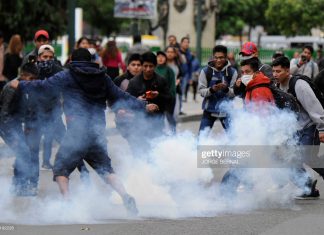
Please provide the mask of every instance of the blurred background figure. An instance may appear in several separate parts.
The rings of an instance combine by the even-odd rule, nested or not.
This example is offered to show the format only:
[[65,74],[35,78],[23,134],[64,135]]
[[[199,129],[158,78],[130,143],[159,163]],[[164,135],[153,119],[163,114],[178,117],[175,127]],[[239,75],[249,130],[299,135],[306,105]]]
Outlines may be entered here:
[[92,61],[98,64],[101,68],[103,64],[102,63],[102,59],[100,55],[99,56],[98,48],[96,42],[96,40],[94,39],[90,39],[89,42],[89,50],[93,58],[92,57]]
[[[86,48],[87,50],[90,46],[89,39],[87,37],[83,36],[80,38],[79,38],[75,45],[75,49],[82,48]],[[64,64],[64,66],[68,65],[71,61],[71,56],[70,54],[68,58]]]
[[192,53],[193,58],[192,61],[192,78],[190,84],[192,86],[193,92],[193,101],[197,102],[196,97],[198,84],[198,80],[200,72],[200,63],[198,59],[194,53]]
[[273,61],[278,58],[284,56],[284,52],[282,51],[276,51],[272,56],[272,61]]
[[124,74],[126,71],[126,66],[122,59],[122,55],[120,51],[118,49],[115,41],[112,40],[107,42],[106,47],[102,53],[102,56],[101,54],[103,64],[107,69],[107,74],[111,77],[109,78],[114,79],[119,75],[119,71],[121,68]]
[[298,59],[300,55],[299,51],[295,51],[293,55],[293,58]]
[[82,48],[89,48],[90,46],[89,39],[86,37],[84,36],[82,37],[78,40],[76,44],[75,49]]
[[233,68],[235,68],[238,73],[239,73],[238,76],[239,78],[240,76],[240,70],[239,65],[236,60],[235,58],[235,54],[233,52],[229,52],[227,56],[228,60]]
[[22,55],[23,44],[20,35],[16,34],[11,37],[7,50],[7,51],[4,57],[4,63],[3,74],[8,81],[10,81],[18,76],[18,71],[20,66],[21,66],[23,58]]

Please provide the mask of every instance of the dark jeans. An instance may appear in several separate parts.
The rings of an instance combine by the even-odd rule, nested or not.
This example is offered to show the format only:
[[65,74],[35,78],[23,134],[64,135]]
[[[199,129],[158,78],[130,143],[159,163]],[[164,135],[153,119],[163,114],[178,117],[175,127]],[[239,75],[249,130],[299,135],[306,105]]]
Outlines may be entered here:
[[11,127],[8,126],[4,127],[2,125],[0,133],[2,137],[7,145],[11,148],[14,153],[16,157],[14,165],[14,169],[13,184],[15,186],[20,186],[25,185],[29,183],[32,176],[30,169],[31,165],[31,156],[29,148],[27,144],[26,145],[26,140],[22,129],[21,124],[16,124]]
[[[301,167],[295,168],[291,171],[293,171],[291,177],[292,182],[298,187],[301,188],[308,187],[310,186],[312,181],[310,176],[308,174],[304,167],[302,167],[303,162],[304,163],[308,164],[306,163],[313,157],[311,156],[302,156],[303,158],[302,162],[298,163],[296,163],[301,165]],[[316,125],[314,125],[297,132],[298,144],[301,145],[319,146],[320,145],[319,134],[318,129],[317,131]],[[324,175],[324,168],[311,168],[315,171],[321,176],[323,177]],[[301,179],[305,179],[305,175],[306,177],[306,181]]]
[[[29,147],[31,155],[30,168],[31,178],[31,182],[34,186],[38,187],[39,175],[39,157],[40,143],[41,137],[43,133],[43,129],[42,127],[43,123],[27,123],[25,127],[25,132],[26,142]],[[77,167],[81,174],[83,172],[88,172],[88,171],[84,163],[81,159]],[[51,154],[51,145],[50,148],[46,150],[47,152]],[[57,130],[52,130],[55,131]],[[45,133],[48,134],[50,133]]]
[[[307,162],[311,156],[303,156],[303,161],[295,163],[298,167],[293,168],[290,175],[290,179],[297,187],[306,191],[310,190],[313,181],[305,169],[302,164]],[[249,185],[248,181],[244,180],[242,182],[242,176],[246,169],[233,168],[226,172],[222,179],[221,184],[221,188],[222,192],[227,193],[235,193],[236,189],[240,183],[247,185]],[[297,132],[296,134],[300,145],[311,145],[315,146],[320,144],[318,132],[315,125],[312,126]],[[324,168],[311,168],[323,177],[324,175]]]
[[165,113],[166,117],[171,129],[171,132],[174,133],[176,132],[176,121],[174,116],[176,101],[176,97],[173,97],[169,104],[167,105]]
[[203,116],[200,123],[199,132],[203,131],[206,127],[209,127],[211,130],[213,126],[215,121],[218,119],[219,119],[222,125],[225,130],[229,128],[229,118],[227,117],[220,117],[220,118],[212,116],[212,113],[210,112],[204,111],[203,114]]
[[42,128],[43,138],[43,164],[49,164],[52,153],[52,145],[54,140],[58,143],[60,144],[65,133],[65,127],[62,120],[61,115],[53,120],[49,120],[43,123],[45,124],[42,125],[46,125]]

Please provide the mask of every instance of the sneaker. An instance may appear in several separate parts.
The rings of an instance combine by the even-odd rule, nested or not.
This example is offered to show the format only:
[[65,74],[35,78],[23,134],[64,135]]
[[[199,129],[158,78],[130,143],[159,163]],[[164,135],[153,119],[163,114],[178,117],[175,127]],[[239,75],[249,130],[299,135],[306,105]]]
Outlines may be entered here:
[[138,208],[137,210],[135,199],[129,195],[126,195],[123,199],[123,203],[127,211],[130,216],[134,216],[138,215]]
[[302,200],[307,200],[318,199],[320,196],[319,190],[317,189],[316,188],[317,180],[314,180],[311,186],[311,192],[309,193],[304,193],[301,195],[295,197],[295,199]]
[[42,166],[43,169],[48,170],[52,170],[53,168],[53,166],[49,163],[43,163]]

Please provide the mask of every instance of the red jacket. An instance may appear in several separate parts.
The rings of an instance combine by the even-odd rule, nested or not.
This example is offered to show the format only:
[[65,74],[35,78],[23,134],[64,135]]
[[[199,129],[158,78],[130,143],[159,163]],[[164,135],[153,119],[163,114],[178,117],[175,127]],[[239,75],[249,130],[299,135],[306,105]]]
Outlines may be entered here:
[[103,65],[107,67],[117,68],[121,68],[123,71],[124,73],[126,70],[126,66],[123,61],[122,59],[122,55],[120,51],[119,50],[115,59],[109,58],[109,56],[103,58]]
[[[261,72],[256,72],[253,78],[248,84],[246,88],[245,103],[248,104],[252,101],[252,102],[261,103],[268,102],[274,104],[274,98],[270,89],[271,88],[260,86],[263,85],[269,85],[271,80],[267,77]],[[261,87],[256,87],[259,86]]]

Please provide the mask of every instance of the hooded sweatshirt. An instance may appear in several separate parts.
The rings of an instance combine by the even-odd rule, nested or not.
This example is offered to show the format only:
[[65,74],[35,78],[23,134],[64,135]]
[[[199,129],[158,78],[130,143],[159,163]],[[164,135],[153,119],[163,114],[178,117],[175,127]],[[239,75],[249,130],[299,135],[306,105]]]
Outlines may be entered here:
[[[202,109],[213,113],[217,113],[221,112],[220,106],[221,102],[229,99],[234,97],[233,87],[236,81],[237,77],[237,72],[234,68],[229,65],[231,65],[228,60],[226,64],[221,70],[217,70],[214,66],[214,61],[210,61],[206,67],[202,69],[199,76],[198,85],[198,89],[201,95],[204,99],[202,105]],[[211,92],[210,88],[215,84],[221,82],[226,82],[229,88],[223,91]],[[209,82],[209,84],[206,75],[208,68],[212,69],[213,73],[212,72],[212,77]],[[233,75],[229,78],[230,73]]]
[[[106,100],[110,101],[114,105],[119,98],[125,101],[122,105],[128,106],[135,109],[145,109],[145,103],[140,101],[119,89],[106,74],[105,69],[100,69],[98,64],[90,62],[72,62],[68,70],[64,70],[45,80],[40,80],[28,82],[24,81],[19,83],[19,88],[24,92],[37,89],[44,89],[45,91],[53,89],[62,92],[64,102],[63,106],[65,115],[67,116],[67,120],[75,120],[73,119],[83,120],[84,124],[89,125],[89,123],[105,123],[105,118]],[[119,106],[112,106],[113,109],[121,107]]]
[[266,85],[264,86],[270,85],[271,82],[268,77],[267,77],[261,72],[256,72],[254,75],[252,80],[247,84],[246,89],[245,101],[247,105],[251,102],[267,102],[274,103],[274,98],[271,91],[269,87],[264,87],[261,85]]

